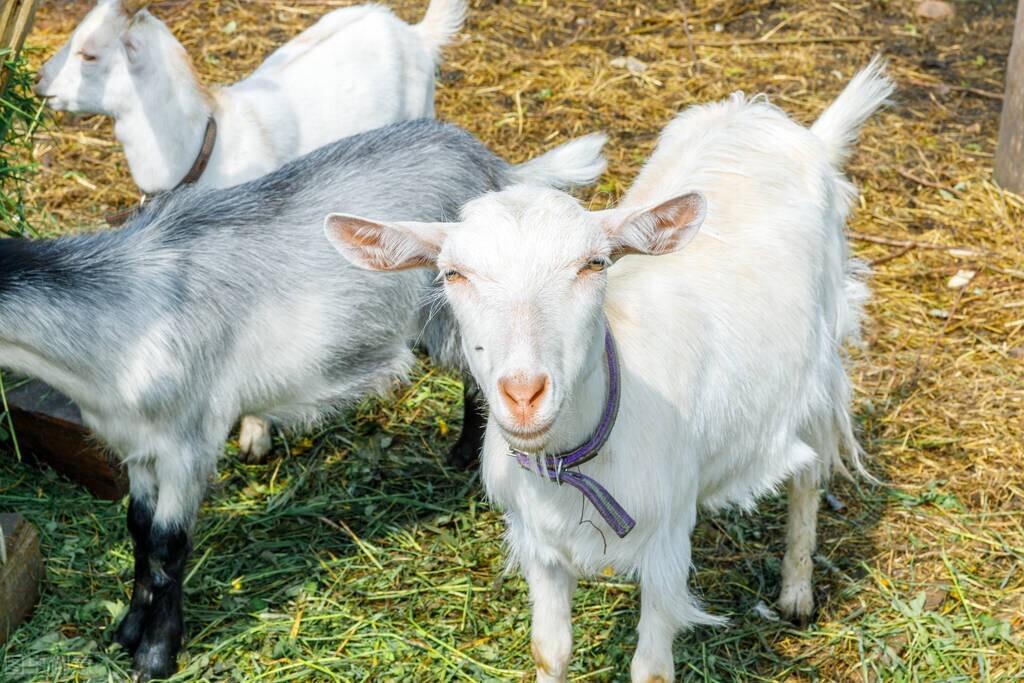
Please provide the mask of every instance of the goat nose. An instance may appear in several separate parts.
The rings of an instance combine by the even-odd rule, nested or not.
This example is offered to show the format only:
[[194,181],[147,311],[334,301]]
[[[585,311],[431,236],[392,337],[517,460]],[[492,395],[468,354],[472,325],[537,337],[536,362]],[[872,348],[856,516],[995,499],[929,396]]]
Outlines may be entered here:
[[528,422],[548,390],[550,383],[549,377],[545,375],[528,376],[522,375],[517,375],[510,377],[505,377],[498,381],[502,398],[516,417],[523,422]]

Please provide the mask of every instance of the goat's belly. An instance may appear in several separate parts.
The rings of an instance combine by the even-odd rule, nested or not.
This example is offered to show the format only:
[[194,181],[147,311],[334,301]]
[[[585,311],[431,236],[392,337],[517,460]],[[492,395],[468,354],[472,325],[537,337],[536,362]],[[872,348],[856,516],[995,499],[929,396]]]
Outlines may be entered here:
[[717,454],[705,459],[701,466],[701,483],[698,500],[700,507],[712,510],[733,506],[749,509],[753,508],[758,498],[773,491],[795,473],[810,465],[818,459],[816,452],[800,439],[794,435],[781,440],[778,445],[761,446],[753,445]]

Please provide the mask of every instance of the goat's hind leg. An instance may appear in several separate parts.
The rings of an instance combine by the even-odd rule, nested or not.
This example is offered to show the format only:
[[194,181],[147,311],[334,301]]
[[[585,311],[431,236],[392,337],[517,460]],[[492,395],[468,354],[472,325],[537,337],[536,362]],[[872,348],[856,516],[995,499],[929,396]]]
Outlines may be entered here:
[[814,609],[814,602],[812,585],[813,559],[816,543],[819,496],[820,465],[816,463],[793,476],[789,483],[789,491],[786,548],[781,570],[782,586],[778,603],[779,609],[786,618],[802,625],[809,623]]
[[272,435],[272,424],[267,418],[247,415],[242,418],[239,428],[239,456],[243,462],[254,464],[264,462],[271,451],[273,446]]

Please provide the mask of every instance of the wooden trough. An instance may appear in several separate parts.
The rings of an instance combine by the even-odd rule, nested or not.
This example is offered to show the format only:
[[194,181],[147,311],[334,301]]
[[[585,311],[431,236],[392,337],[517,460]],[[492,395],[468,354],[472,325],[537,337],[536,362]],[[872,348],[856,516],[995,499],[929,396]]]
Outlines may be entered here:
[[29,615],[39,597],[39,588],[43,572],[43,566],[38,533],[20,514],[0,514],[0,646],[4,643],[16,627]]
[[48,465],[66,477],[84,486],[97,497],[112,500],[120,499],[127,491],[127,480],[121,467],[91,436],[82,423],[80,411],[70,400],[55,390],[38,381],[29,381],[9,391],[7,397],[16,434],[22,454],[35,463]]

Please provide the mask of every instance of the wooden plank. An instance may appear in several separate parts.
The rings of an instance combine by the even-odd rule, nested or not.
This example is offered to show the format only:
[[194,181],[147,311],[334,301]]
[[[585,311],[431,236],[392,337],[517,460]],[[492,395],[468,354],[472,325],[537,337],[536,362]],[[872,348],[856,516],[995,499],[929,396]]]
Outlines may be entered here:
[[1019,0],[1016,18],[1013,41],[1007,64],[1006,86],[1001,117],[999,140],[996,153],[994,175],[996,182],[1006,189],[1016,193],[1024,194],[1024,0]]
[[[4,5],[0,14],[0,49],[11,50],[13,55],[17,55],[20,51],[26,37],[30,31],[36,8],[39,0],[4,0]],[[5,93],[8,82],[8,74],[6,69],[0,68],[0,97]]]
[[6,550],[6,561],[0,563],[0,644],[4,643],[16,627],[29,616],[39,597],[39,587],[44,572],[38,533],[34,527],[18,514],[0,514],[0,531]]
[[2,35],[0,35],[0,46],[11,49],[15,55],[22,49],[25,38],[30,31],[38,0],[6,0],[3,14],[0,18],[0,27],[2,27]]
[[63,475],[84,486],[97,497],[112,500],[120,499],[127,491],[127,479],[122,468],[91,435],[82,423],[80,411],[70,400],[55,390],[38,381],[30,381],[8,392],[8,403],[22,454],[32,461],[50,466]]

